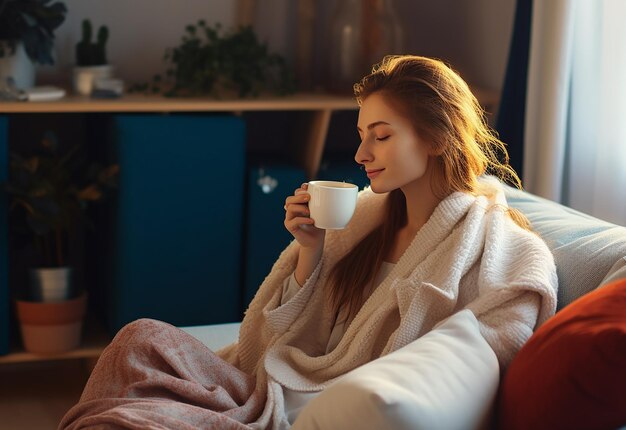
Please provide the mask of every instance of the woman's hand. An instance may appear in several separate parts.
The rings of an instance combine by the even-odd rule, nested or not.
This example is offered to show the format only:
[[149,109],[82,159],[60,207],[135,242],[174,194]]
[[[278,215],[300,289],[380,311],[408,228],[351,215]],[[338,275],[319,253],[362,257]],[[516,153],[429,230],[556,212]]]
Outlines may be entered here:
[[299,188],[295,190],[294,195],[287,197],[284,208],[286,212],[284,224],[286,228],[298,242],[302,248],[318,251],[323,247],[325,235],[325,230],[316,228],[313,221],[309,216],[310,214],[308,204],[310,197],[307,191],[309,185],[305,183]]
[[294,274],[297,282],[302,286],[310,276],[321,259],[325,237],[325,230],[316,228],[313,220],[309,217],[310,213],[308,206],[310,196],[307,191],[309,185],[305,183],[300,188],[296,189],[293,196],[287,197],[284,208],[286,212],[284,224],[287,229],[294,237],[300,245],[299,257]]

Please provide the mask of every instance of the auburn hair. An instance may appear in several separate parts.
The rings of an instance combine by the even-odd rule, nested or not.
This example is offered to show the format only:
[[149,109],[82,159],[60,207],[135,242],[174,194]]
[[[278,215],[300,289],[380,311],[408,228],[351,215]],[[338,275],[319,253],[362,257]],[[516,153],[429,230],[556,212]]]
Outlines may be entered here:
[[[521,181],[510,165],[506,147],[487,123],[484,111],[466,83],[454,70],[440,60],[419,56],[386,56],[382,62],[374,66],[371,73],[354,85],[354,93],[360,107],[367,97],[375,93],[380,95],[403,115],[411,121],[416,132],[431,148],[431,153],[435,154],[431,186],[434,194],[442,199],[454,192],[461,191],[477,195],[484,192],[477,178],[484,173],[494,174],[504,181],[521,188]],[[364,301],[364,290],[376,277],[385,258],[390,253],[397,231],[407,224],[405,196],[399,188],[388,193],[383,223],[377,227],[334,266],[329,275],[329,299],[336,313],[346,306],[349,320],[356,315]],[[525,229],[529,229],[529,222],[520,212],[509,208],[507,211],[514,221]]]

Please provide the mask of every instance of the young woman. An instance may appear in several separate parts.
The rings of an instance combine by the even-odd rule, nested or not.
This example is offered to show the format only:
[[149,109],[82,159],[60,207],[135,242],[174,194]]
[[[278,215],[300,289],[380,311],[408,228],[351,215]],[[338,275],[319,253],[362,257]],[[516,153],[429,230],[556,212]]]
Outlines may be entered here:
[[174,428],[289,428],[307,402],[349,371],[416,341],[440,322],[461,310],[470,309],[478,320],[480,331],[504,368],[538,325],[550,317],[556,309],[556,271],[550,252],[538,236],[530,231],[524,217],[507,207],[499,181],[484,174],[490,172],[519,185],[517,174],[497,157],[507,157],[504,146],[487,126],[481,109],[465,82],[441,61],[417,56],[388,57],[354,87],[360,110],[357,128],[361,141],[354,157],[371,180],[371,187],[360,193],[355,214],[345,230],[326,231],[315,228],[309,216],[306,183],[285,200],[285,226],[295,239],[280,256],[252,302],[241,325],[239,341],[213,354],[192,338],[164,323],[142,319],[123,328],[100,358],[80,401],[65,417],[61,427],[78,428],[86,423],[108,424],[131,428],[147,428],[151,422]]

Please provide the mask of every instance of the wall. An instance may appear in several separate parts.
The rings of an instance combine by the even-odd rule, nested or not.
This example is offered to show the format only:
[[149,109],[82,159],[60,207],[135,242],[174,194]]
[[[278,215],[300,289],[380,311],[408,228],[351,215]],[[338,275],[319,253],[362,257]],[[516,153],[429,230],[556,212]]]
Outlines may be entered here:
[[[66,21],[57,32],[56,54],[58,63],[54,66],[39,66],[38,84],[51,83],[69,85],[74,56],[74,46],[80,36],[82,18],[89,17],[94,25],[108,24],[111,33],[108,51],[109,61],[116,66],[116,74],[128,82],[146,82],[156,73],[163,73],[165,66],[162,59],[165,48],[177,45],[186,25],[203,18],[210,24],[220,21],[226,29],[236,23],[237,1],[209,0],[90,0],[64,0],[69,11]],[[437,57],[447,60],[470,82],[491,89],[500,90],[504,76],[516,0],[395,0],[395,7],[404,20],[407,36],[407,52]],[[261,39],[267,42],[270,49],[283,54],[291,61],[294,57],[296,28],[297,2],[293,0],[256,0],[255,27]],[[314,50],[314,82],[322,83],[325,76],[325,53],[330,42],[326,38],[329,23],[338,0],[316,1],[316,38]]]
[[403,17],[414,17],[407,25],[410,52],[430,56],[434,56],[448,60],[469,81],[489,89],[499,90],[503,83],[514,16],[515,0],[398,0],[398,7]]
[[56,32],[56,49],[57,63],[53,66],[39,66],[37,83],[55,83],[68,86],[75,60],[75,45],[81,37],[81,27],[83,18],[89,18],[95,28],[105,23],[109,28],[110,34],[107,50],[108,61],[116,66],[116,75],[129,82],[142,82],[150,80],[154,74],[165,72],[165,66],[162,60],[165,48],[177,45],[184,31],[185,26],[203,18],[210,24],[220,22],[226,25],[234,22],[236,1],[205,0],[62,0],[68,8],[66,20]]
[[[402,20],[406,35],[406,53],[431,56],[448,61],[469,82],[491,90],[500,90],[504,80],[515,7],[515,0],[378,0],[393,4],[398,15]],[[343,0],[329,0],[318,5],[319,35],[316,48],[318,65],[324,63],[323,54],[332,42],[327,40],[328,26],[338,2]],[[323,76],[323,70],[316,70],[317,76]]]

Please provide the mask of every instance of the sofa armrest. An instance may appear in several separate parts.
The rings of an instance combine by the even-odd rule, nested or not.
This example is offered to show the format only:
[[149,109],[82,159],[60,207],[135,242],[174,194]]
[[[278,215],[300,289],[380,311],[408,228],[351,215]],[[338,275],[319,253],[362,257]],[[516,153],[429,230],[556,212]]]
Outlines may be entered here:
[[554,256],[559,283],[557,311],[575,300],[610,280],[614,280],[626,274],[623,270],[619,270],[626,256],[626,228],[599,219],[554,202],[505,185],[504,189],[508,204],[523,213],[529,220],[533,230],[541,236]]

